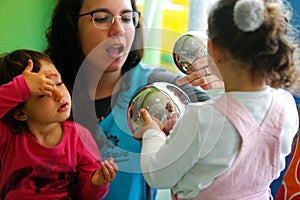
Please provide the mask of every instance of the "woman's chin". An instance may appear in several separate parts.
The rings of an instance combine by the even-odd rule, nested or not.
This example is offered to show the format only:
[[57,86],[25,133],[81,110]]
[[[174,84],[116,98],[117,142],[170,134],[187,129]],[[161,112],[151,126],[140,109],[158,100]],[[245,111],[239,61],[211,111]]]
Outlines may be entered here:
[[114,72],[121,71],[122,67],[122,65],[116,64],[112,65],[111,65],[105,69],[105,72]]

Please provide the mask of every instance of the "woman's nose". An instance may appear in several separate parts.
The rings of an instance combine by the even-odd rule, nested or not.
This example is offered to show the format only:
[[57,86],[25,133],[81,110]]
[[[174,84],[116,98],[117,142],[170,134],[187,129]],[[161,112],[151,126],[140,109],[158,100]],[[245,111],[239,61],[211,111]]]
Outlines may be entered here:
[[125,31],[124,27],[121,21],[118,17],[115,17],[113,22],[110,28],[110,31],[111,35],[116,35],[121,33]]

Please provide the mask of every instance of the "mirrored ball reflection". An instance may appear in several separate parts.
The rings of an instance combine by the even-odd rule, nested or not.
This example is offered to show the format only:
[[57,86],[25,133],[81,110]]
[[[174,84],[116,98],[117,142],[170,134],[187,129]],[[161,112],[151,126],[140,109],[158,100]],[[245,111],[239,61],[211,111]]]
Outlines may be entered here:
[[201,62],[200,59],[206,59],[207,53],[207,38],[206,34],[199,31],[189,31],[178,38],[173,48],[173,60],[177,68],[182,72],[186,74],[189,74],[194,71],[197,71],[197,62]]
[[178,87],[172,84],[164,82],[157,82],[155,83],[149,84],[138,90],[134,95],[129,104],[128,109],[128,124],[131,131],[133,133],[139,129],[143,124],[143,119],[140,113],[140,109],[143,108],[147,109],[150,114],[157,119],[163,124],[163,131],[168,135],[170,131],[173,127],[178,118],[184,113],[185,107],[190,101],[189,97]]

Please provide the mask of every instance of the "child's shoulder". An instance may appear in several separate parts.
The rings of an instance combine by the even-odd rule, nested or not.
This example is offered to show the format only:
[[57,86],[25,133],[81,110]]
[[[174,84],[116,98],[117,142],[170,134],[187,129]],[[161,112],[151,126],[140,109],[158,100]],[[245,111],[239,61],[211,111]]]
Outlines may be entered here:
[[271,88],[272,92],[275,93],[276,96],[274,97],[280,97],[286,104],[287,102],[290,103],[290,102],[294,103],[294,98],[292,94],[287,90],[280,88],[277,89]]

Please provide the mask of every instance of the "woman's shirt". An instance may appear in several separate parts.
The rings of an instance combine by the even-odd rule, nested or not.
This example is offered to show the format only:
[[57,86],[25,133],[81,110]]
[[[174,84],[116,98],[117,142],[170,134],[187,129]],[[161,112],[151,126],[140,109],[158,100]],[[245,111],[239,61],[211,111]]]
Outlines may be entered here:
[[[96,111],[100,120],[101,134],[105,140],[101,146],[101,154],[103,158],[113,157],[115,162],[118,164],[119,170],[114,180],[111,182],[109,192],[105,199],[139,200],[144,199],[155,199],[155,193],[146,183],[140,168],[140,157],[141,147],[140,142],[134,139],[128,125],[127,110],[131,99],[136,91],[147,84],[161,81],[175,84],[180,75],[172,74],[163,69],[157,69],[140,64],[128,72],[122,77],[122,82],[120,90],[118,93],[110,98],[110,102],[108,102],[109,98],[95,101],[96,108],[102,107],[99,112]],[[185,91],[190,98],[194,102],[207,100],[211,97],[203,90],[186,84],[180,88]],[[106,115],[107,111],[111,108],[113,109]],[[105,104],[107,108],[102,108]]]

